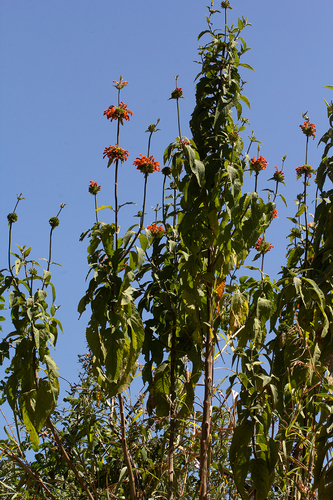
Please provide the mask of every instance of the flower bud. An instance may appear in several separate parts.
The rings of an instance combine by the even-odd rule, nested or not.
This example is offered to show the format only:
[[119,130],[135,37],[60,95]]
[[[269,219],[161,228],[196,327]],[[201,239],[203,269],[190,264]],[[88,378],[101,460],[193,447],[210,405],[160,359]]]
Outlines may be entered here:
[[54,228],[58,226],[59,226],[60,222],[58,218],[59,217],[52,217],[49,219],[49,223],[52,228]]
[[15,223],[18,219],[18,215],[14,212],[13,213],[9,213],[7,216],[7,217],[9,224]]
[[162,170],[162,174],[165,175],[170,175],[171,173],[171,168],[166,166],[166,168],[165,166]]

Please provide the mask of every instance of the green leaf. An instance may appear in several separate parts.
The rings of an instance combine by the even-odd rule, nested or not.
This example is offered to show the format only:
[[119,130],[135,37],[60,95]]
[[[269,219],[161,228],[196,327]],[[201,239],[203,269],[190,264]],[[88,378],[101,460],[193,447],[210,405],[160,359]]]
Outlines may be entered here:
[[24,264],[24,261],[20,258],[16,260],[14,266],[15,264],[15,274],[18,275],[20,270]]
[[27,248],[29,249],[24,250],[23,254],[24,258],[28,257],[31,251],[32,247]]
[[102,205],[104,206],[99,206],[101,207],[97,208],[96,212],[104,209],[111,209],[109,210],[114,211],[113,207],[112,206],[108,206]]
[[27,410],[25,397],[21,403],[21,407],[23,422],[29,434],[29,437],[34,451],[38,451],[39,447],[39,440],[38,435],[34,426],[29,416],[29,412]]
[[250,464],[251,476],[253,482],[256,489],[256,500],[266,500],[268,493],[270,489],[270,481],[268,468],[265,460],[261,458],[257,458],[251,460]]
[[38,387],[36,400],[35,419],[35,424],[37,432],[41,430],[45,423],[48,417],[50,417],[56,406],[57,399],[54,395],[58,395],[59,389],[59,385],[52,387],[49,381],[44,379],[39,379],[39,383]]
[[140,234],[139,237],[140,242],[142,250],[145,252],[147,248],[148,244],[148,239],[144,234]]
[[241,100],[246,103],[249,109],[251,109],[250,103],[249,99],[245,96],[241,95],[240,97],[240,101]]
[[260,320],[262,325],[263,327],[270,317],[273,311],[274,307],[273,303],[269,300],[261,297],[259,297],[257,304],[257,316]]
[[255,71],[253,67],[246,63],[240,63],[239,66],[242,67],[249,69],[253,71]]
[[244,499],[249,498],[244,488],[246,478],[249,471],[249,465],[251,453],[251,449],[249,445],[253,432],[254,425],[252,421],[247,421],[244,423],[239,425],[235,428],[229,452],[229,456],[230,462],[234,475],[235,482],[238,490]]

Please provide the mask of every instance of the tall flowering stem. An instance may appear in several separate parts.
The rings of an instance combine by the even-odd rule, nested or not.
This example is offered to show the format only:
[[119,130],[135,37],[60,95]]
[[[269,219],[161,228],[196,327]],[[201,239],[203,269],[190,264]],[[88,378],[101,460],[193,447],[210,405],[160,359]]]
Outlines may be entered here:
[[314,172],[310,165],[308,165],[308,146],[310,136],[314,139],[316,130],[314,123],[310,123],[309,119],[306,114],[303,114],[304,122],[300,127],[304,135],[306,135],[306,144],[305,163],[303,166],[296,168],[297,178],[299,178],[303,173],[304,177],[303,185],[304,184],[303,198],[304,210],[305,234],[305,243],[304,266],[308,265],[307,264],[307,258],[309,238],[309,231],[307,215],[307,206],[306,202],[307,192],[307,179],[311,177],[312,173]]
[[17,222],[18,218],[16,211],[18,205],[20,201],[24,199],[22,195],[24,193],[20,193],[20,195],[17,195],[17,201],[14,208],[13,212],[9,213],[7,217],[9,228],[9,235],[8,256],[8,269],[13,279],[13,283],[18,292],[18,288],[16,280],[14,277],[11,266],[11,245],[12,227],[13,223]]
[[[176,84],[176,88],[171,92],[171,96],[170,99],[176,99],[177,105],[177,117],[178,125],[179,141],[180,147],[182,147],[185,154],[185,143],[182,139],[181,126],[180,112],[179,99],[182,98],[184,99],[182,88],[177,86],[178,79],[179,75],[178,74],[175,78]],[[173,226],[175,230],[176,228],[176,206],[177,190],[177,186],[175,182],[174,185],[174,209]]]
[[171,172],[171,168],[169,166],[165,166],[162,170],[162,174],[164,175],[162,193],[162,214],[164,226],[166,226],[166,217],[165,198],[165,194],[166,180],[169,175],[170,177]]
[[[120,99],[120,93],[123,88],[129,83],[121,78],[123,77],[121,75],[119,82],[114,80],[114,86],[118,91],[118,103],[117,107],[111,106],[106,110],[104,111],[104,115],[112,122],[113,120],[117,120],[117,133],[116,148],[119,148],[120,126],[124,124],[124,120],[129,121],[133,113],[131,110],[127,109],[127,105],[123,103]],[[118,247],[118,213],[119,209],[118,202],[118,177],[119,159],[122,158],[118,155],[119,156],[115,156],[115,181],[114,185],[115,207],[115,225],[116,229],[115,234],[115,244],[116,250]],[[122,150],[123,151],[128,154],[128,151]],[[104,151],[104,155],[107,155],[106,151]]]
[[99,186],[96,184],[98,183],[91,180],[89,186],[88,190],[90,194],[94,195],[95,209],[96,221],[97,225],[99,222],[98,217],[97,198],[97,193],[101,190],[101,186],[99,184]]
[[[49,257],[48,262],[47,271],[49,271],[51,264],[52,243],[52,239],[53,231],[59,224],[59,220],[58,218],[62,210],[65,206],[66,205],[65,203],[61,203],[60,208],[56,216],[50,218],[49,223],[51,227],[50,231],[49,246]],[[43,289],[46,283],[44,280],[42,288]]]
[[275,202],[278,192],[278,188],[280,183],[283,183],[284,185],[284,174],[283,170],[284,166],[284,163],[286,159],[287,155],[284,155],[282,159],[282,167],[280,171],[276,165],[275,167],[276,171],[273,176],[270,180],[274,180],[276,183],[274,195],[273,200],[273,202]]
[[144,220],[146,204],[147,186],[148,179],[148,175],[155,171],[159,172],[161,169],[158,161],[156,161],[153,155],[149,156],[150,152],[150,147],[152,134],[160,129],[156,128],[160,120],[159,118],[156,124],[151,124],[146,131],[150,133],[148,141],[148,149],[147,156],[140,154],[133,163],[137,168],[137,170],[141,171],[145,176],[144,185],[143,206],[141,215],[139,228],[127,250],[123,258],[125,259],[129,253],[140,234],[144,226]]

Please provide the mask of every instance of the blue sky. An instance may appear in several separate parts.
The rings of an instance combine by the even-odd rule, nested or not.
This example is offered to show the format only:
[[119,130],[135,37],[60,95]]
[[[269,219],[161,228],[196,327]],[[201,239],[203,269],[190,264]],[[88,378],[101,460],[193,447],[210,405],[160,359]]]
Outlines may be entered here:
[[[102,157],[104,148],[116,143],[116,127],[103,117],[103,111],[117,100],[117,92],[111,84],[121,73],[130,85],[122,92],[122,98],[133,112],[133,118],[121,129],[121,146],[130,151],[130,159],[122,166],[119,182],[120,203],[135,201],[139,207],[127,206],[120,215],[123,229],[137,222],[133,217],[141,204],[143,176],[131,164],[140,153],[146,154],[148,135],[144,133],[148,125],[160,118],[161,131],[154,135],[151,152],[162,163],[164,149],[177,135],[175,102],[168,100],[177,74],[186,99],[181,102],[182,132],[189,136],[188,122],[194,105],[195,76],[200,68],[192,61],[197,59],[197,35],[205,28],[206,2],[201,0],[136,1],[124,0],[28,0],[2,0],[0,7],[0,158],[2,186],[0,201],[0,269],[7,264],[7,214],[13,210],[17,194],[22,192],[25,199],[18,207],[19,222],[14,226],[13,244],[33,246],[33,258],[48,257],[49,218],[57,213],[61,202],[67,204],[61,215],[61,223],[54,233],[53,259],[64,267],[53,267],[53,280],[58,294],[59,314],[65,333],[59,337],[56,359],[63,377],[74,381],[77,371],[77,354],[85,352],[86,315],[78,322],[77,305],[86,288],[86,244],[78,242],[80,234],[94,223],[93,197],[88,194],[88,184],[91,179],[102,185],[100,204],[113,204],[113,171]],[[317,169],[323,149],[317,147],[318,140],[328,128],[324,100],[333,100],[333,92],[322,87],[333,84],[331,19],[333,14],[332,0],[279,0],[233,0],[228,22],[237,22],[238,15],[246,17],[252,25],[242,34],[251,49],[242,60],[254,67],[255,72],[244,69],[241,76],[247,83],[243,92],[251,101],[251,110],[243,110],[251,123],[248,134],[253,130],[262,144],[261,154],[269,161],[267,169],[260,178],[259,188],[264,188],[276,165],[280,168],[282,155],[288,154],[285,169],[287,187],[281,190],[288,201],[288,209],[278,204],[279,217],[266,237],[275,247],[265,259],[265,270],[275,277],[284,263],[286,235],[292,224],[285,218],[295,213],[294,200],[303,187],[296,181],[295,168],[305,162],[305,139],[299,127],[305,110],[317,128],[317,137],[310,145],[309,163]],[[156,172],[149,179],[148,207],[160,202],[161,176]],[[223,27],[223,17],[216,16],[215,27]],[[99,217],[110,221],[110,213],[106,211]],[[147,225],[153,220],[153,211],[147,214]],[[2,325],[6,334],[11,325],[7,322]],[[246,188],[253,190],[252,181]]]

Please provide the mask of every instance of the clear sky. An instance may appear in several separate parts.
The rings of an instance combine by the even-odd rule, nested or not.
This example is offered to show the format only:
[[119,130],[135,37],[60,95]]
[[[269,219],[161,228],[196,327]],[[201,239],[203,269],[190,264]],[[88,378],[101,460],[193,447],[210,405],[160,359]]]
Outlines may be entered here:
[[[174,76],[179,74],[179,83],[187,99],[181,102],[183,135],[189,135],[188,123],[194,104],[194,79],[200,67],[193,62],[197,57],[197,34],[206,27],[206,0],[97,0],[2,0],[0,4],[0,162],[2,186],[0,200],[0,269],[7,266],[7,214],[13,210],[17,193],[23,192],[25,199],[18,207],[19,220],[14,227],[13,244],[33,246],[33,258],[48,257],[49,218],[57,213],[61,202],[67,204],[61,215],[61,223],[54,233],[53,259],[64,267],[53,266],[53,281],[57,290],[57,304],[61,304],[58,317],[63,323],[65,335],[60,335],[55,356],[62,376],[73,381],[77,372],[77,354],[85,352],[85,331],[87,316],[78,321],[77,304],[86,289],[86,242],[79,243],[80,233],[94,223],[94,199],[88,193],[89,180],[93,180],[102,185],[100,204],[113,205],[113,171],[102,157],[104,148],[116,143],[116,126],[103,118],[103,111],[116,102],[117,94],[111,83],[122,75],[130,84],[122,93],[122,98],[133,112],[133,118],[121,130],[121,146],[130,151],[130,158],[121,168],[119,202],[133,201],[140,205],[125,207],[120,215],[123,229],[139,221],[133,217],[142,202],[143,177],[132,164],[136,156],[147,151],[147,126],[159,118],[162,131],[154,135],[151,151],[162,165],[164,148],[178,135],[175,102],[167,100],[175,85]],[[267,187],[265,180],[273,175],[275,164],[280,168],[282,155],[288,154],[285,166],[287,188],[281,188],[288,201],[288,210],[278,203],[278,217],[266,237],[275,247],[265,259],[265,270],[276,276],[284,262],[286,235],[292,224],[285,218],[295,213],[294,198],[302,188],[296,181],[295,168],[305,162],[305,138],[299,127],[302,122],[302,112],[306,112],[317,127],[317,137],[310,145],[309,163],[317,169],[323,149],[317,148],[318,140],[328,128],[324,100],[333,100],[333,91],[322,88],[333,83],[332,48],[333,43],[331,22],[333,15],[333,0],[233,0],[228,23],[237,22],[238,15],[246,17],[252,25],[242,34],[251,49],[242,60],[254,67],[255,73],[243,68],[242,77],[247,83],[243,92],[251,101],[251,110],[243,110],[251,122],[248,133],[253,129],[262,146],[261,153],[269,162],[267,169],[260,177],[259,188]],[[148,207],[160,202],[162,176],[155,172],[149,179]],[[111,213],[105,210],[99,218],[110,222]],[[215,16],[216,27],[223,27],[223,17]],[[154,219],[153,212],[148,210],[147,225]],[[8,321],[3,323],[4,335],[11,327]],[[247,187],[253,189],[252,181]]]

